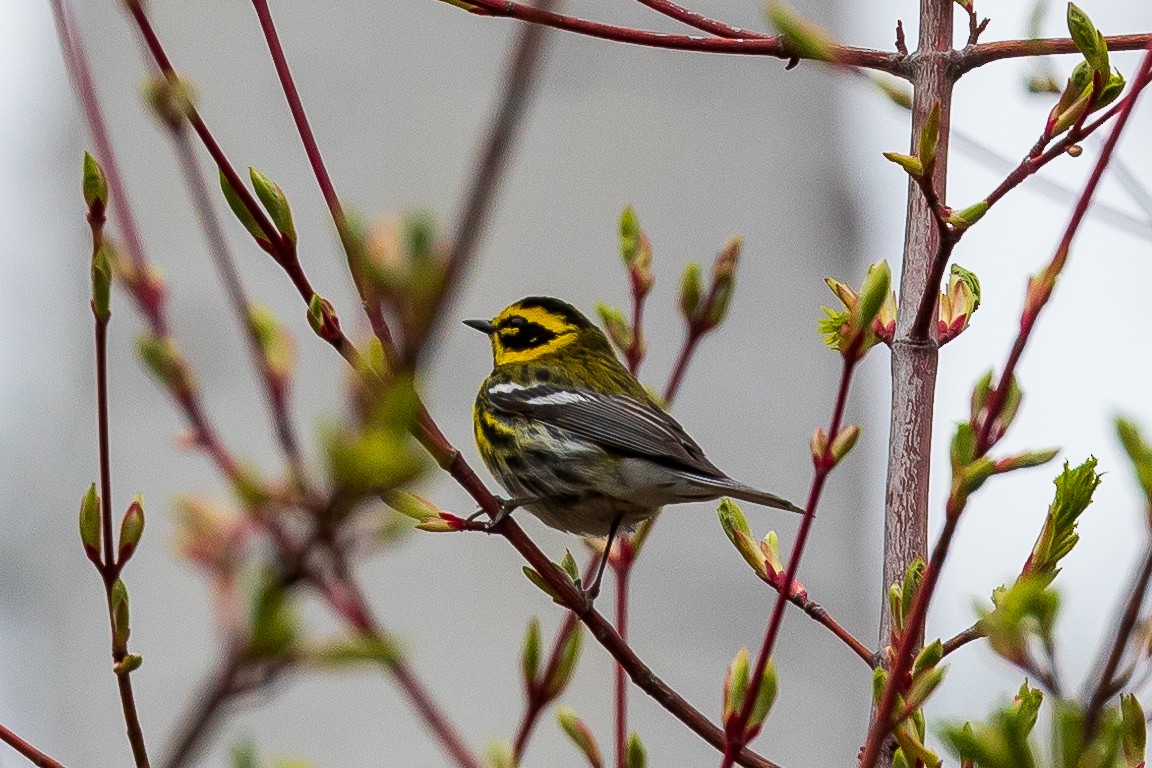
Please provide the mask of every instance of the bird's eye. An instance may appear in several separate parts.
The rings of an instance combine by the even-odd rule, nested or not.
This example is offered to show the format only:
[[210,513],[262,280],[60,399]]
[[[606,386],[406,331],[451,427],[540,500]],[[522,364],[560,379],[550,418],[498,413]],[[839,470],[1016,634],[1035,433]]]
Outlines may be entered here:
[[524,318],[519,316],[514,316],[506,322],[506,326],[510,328],[515,328],[517,329],[525,327],[526,322]]

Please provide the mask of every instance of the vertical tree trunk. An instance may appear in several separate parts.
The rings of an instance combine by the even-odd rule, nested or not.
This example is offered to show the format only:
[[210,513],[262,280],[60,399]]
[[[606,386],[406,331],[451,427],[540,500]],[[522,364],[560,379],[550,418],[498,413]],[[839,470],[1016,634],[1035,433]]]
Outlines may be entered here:
[[[939,287],[925,285],[938,247],[938,233],[921,191],[909,180],[907,220],[898,306],[898,323],[892,351],[892,408],[890,443],[886,485],[883,567],[883,592],[880,632],[880,647],[888,644],[891,622],[886,587],[901,578],[910,560],[926,553],[931,440],[938,353],[935,342],[917,343],[909,338],[917,307],[925,290],[937,291]],[[941,102],[940,137],[936,156],[935,183],[943,201],[945,195],[951,97],[953,82],[948,66],[953,39],[954,0],[920,0],[921,17],[918,50],[914,53],[912,151],[916,153],[919,133],[933,103]]]

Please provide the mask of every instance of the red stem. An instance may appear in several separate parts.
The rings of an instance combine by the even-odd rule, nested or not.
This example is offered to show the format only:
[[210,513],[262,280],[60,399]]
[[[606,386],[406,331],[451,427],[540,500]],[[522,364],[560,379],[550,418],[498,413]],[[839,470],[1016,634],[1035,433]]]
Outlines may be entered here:
[[[922,583],[905,624],[900,644],[872,723],[858,768],[873,768],[880,755],[886,737],[892,727],[891,718],[896,698],[912,665],[919,638],[923,631],[927,610],[963,510],[952,496],[945,523],[927,566]],[[1017,363],[1035,325],[1036,318],[1051,296],[1051,284],[1043,294],[1034,299],[1030,296],[1021,318],[1021,327],[997,387],[990,393],[985,416],[977,433],[976,456],[984,456],[992,445],[991,428],[1002,410],[1010,381]],[[1127,101],[1102,149],[1101,154],[1080,196],[1055,254],[1044,274],[1050,275],[1053,281],[1064,265],[1073,239],[1089,207],[1095,191],[1111,158],[1114,149],[1136,102],[1134,98]],[[1134,95],[1146,87],[1152,74],[1152,48],[1143,60],[1133,85]]]
[[[625,670],[621,665],[617,664],[614,671],[615,750],[617,768],[626,768],[628,728],[627,681]],[[619,567],[613,569],[616,583],[616,630],[623,642],[627,642],[629,590],[631,568],[634,561],[631,557],[626,557]],[[622,548],[629,547],[629,542],[621,541]]]
[[[734,723],[726,724],[726,741],[721,768],[731,768],[738,750],[745,745],[748,721],[756,702],[763,676],[779,633],[788,599],[792,592],[806,543],[814,521],[821,494],[828,475],[836,464],[827,446],[824,455],[814,461],[814,474],[805,510],[757,660],[750,677],[743,705]],[[852,375],[858,360],[855,343],[843,353],[843,366],[835,404],[828,431],[830,445],[840,431],[846,406]]]
[[702,336],[689,326],[686,336],[675,365],[666,385],[663,396],[666,403],[670,403],[676,396],[689,363]]
[[6,743],[36,766],[43,768],[65,768],[65,766],[41,751],[4,726],[0,724],[0,740]]
[[[478,15],[502,16],[539,24],[593,37],[624,43],[660,48],[691,51],[768,56],[789,60],[797,54],[785,44],[781,36],[760,36],[753,38],[729,38],[713,36],[672,35],[645,30],[618,26],[552,12],[509,0],[469,0]],[[900,58],[895,55],[879,51],[845,46],[833,46],[830,55],[838,64],[876,69],[898,75],[902,74]]]
[[[957,73],[961,75],[973,69],[1001,59],[1078,53],[1075,43],[1070,38],[1009,40],[981,44],[955,53]],[[1141,33],[1105,37],[1109,51],[1119,51],[1142,50],[1152,41],[1152,33]]]
[[772,35],[729,25],[719,21],[711,19],[668,0],[637,0],[642,4],[664,15],[700,30],[710,33],[716,36],[731,39],[773,39]]

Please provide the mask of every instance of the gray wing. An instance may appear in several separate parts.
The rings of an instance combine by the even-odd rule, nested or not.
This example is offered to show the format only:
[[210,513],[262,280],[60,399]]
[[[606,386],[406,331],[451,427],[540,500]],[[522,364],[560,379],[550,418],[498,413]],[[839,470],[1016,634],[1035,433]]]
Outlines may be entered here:
[[627,396],[541,385],[526,387],[498,383],[487,391],[490,404],[496,409],[554,427],[618,453],[643,457],[657,463],[709,477],[724,478],[724,474],[707,459],[702,450],[668,413],[656,406]]

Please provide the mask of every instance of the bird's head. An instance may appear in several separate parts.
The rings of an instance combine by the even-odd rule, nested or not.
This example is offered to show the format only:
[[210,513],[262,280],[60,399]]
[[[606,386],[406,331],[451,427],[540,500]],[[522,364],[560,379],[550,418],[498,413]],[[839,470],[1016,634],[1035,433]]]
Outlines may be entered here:
[[464,320],[465,324],[486,334],[491,338],[494,363],[498,366],[511,363],[525,363],[574,345],[612,353],[603,333],[572,305],[552,297],[528,297],[509,306],[491,320]]

